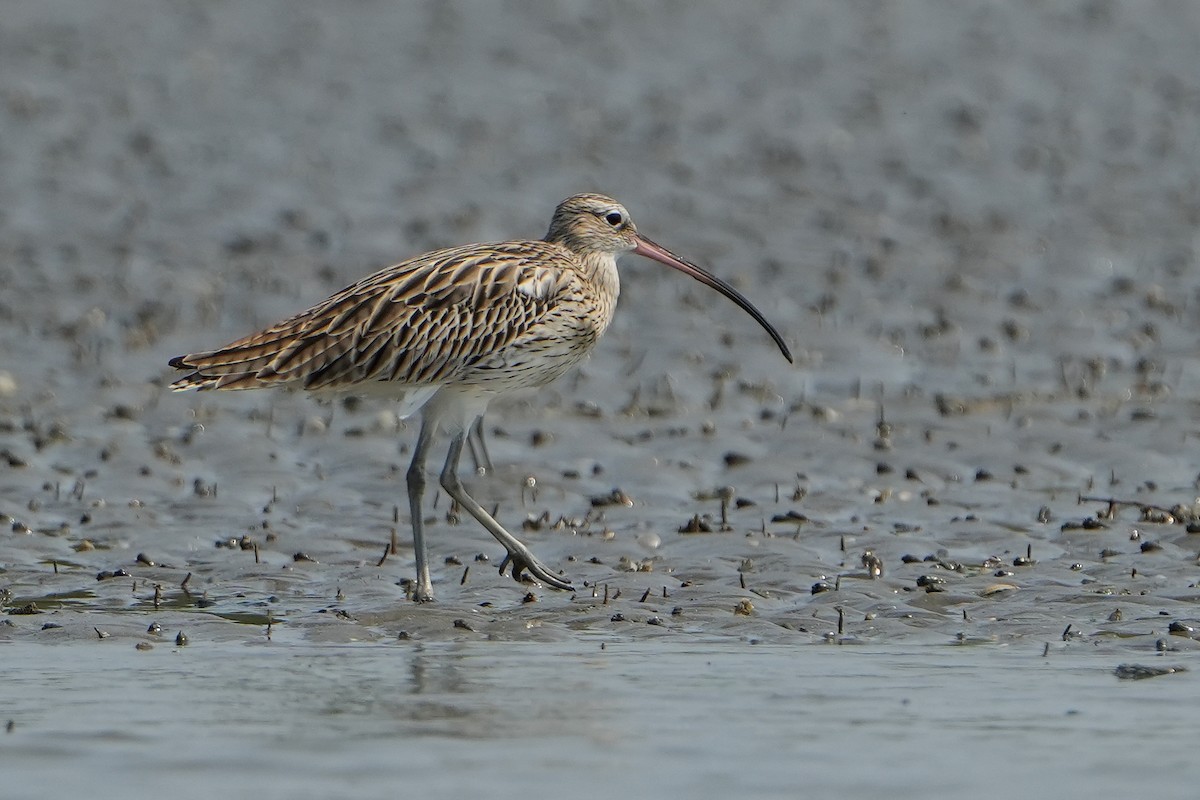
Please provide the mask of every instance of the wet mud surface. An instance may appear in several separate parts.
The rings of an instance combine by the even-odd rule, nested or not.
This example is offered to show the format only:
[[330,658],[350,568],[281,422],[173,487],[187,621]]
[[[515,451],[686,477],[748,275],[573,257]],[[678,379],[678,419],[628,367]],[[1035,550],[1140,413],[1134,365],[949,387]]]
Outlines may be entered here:
[[[658,641],[714,644],[1018,645],[1032,652],[1106,654],[1105,673],[1123,664],[1194,667],[1138,685],[1194,680],[1200,543],[1200,328],[1196,268],[1200,199],[1199,7],[1189,3],[1071,4],[764,5],[756,15],[723,7],[558,7],[361,3],[331,13],[316,3],[17,3],[0,29],[0,642],[169,648],[285,640],[296,644]],[[501,548],[469,518],[456,519],[443,496],[427,504],[436,604],[415,605],[404,594],[413,570],[403,479],[416,429],[378,399],[319,402],[292,393],[170,395],[168,357],[223,343],[304,308],[374,269],[437,246],[541,235],[559,199],[595,189],[626,203],[642,232],[736,284],[784,334],[798,362],[788,366],[755,323],[718,295],[647,262],[623,261],[623,295],[615,324],[585,365],[547,389],[494,404],[486,428],[496,474],[468,478],[470,490],[577,591],[551,592],[497,575]]]

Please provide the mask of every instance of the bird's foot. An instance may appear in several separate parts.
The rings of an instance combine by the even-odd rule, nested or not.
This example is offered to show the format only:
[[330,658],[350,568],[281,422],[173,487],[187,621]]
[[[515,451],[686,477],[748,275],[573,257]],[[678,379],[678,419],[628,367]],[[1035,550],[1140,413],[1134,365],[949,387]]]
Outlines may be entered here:
[[435,599],[433,594],[431,581],[427,576],[423,580],[419,578],[415,581],[406,580],[402,582],[406,591],[407,596],[414,602],[423,604],[433,602]]
[[499,573],[504,576],[507,566],[512,565],[512,578],[519,583],[524,581],[523,572],[528,571],[530,578],[553,588],[568,591],[573,591],[573,586],[569,581],[562,577],[553,573],[544,565],[527,549],[510,548],[499,566]]

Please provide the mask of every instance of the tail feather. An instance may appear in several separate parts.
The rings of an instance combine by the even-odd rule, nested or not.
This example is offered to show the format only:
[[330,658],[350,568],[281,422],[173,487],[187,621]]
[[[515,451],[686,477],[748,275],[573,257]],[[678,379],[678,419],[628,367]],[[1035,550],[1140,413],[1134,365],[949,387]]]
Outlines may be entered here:
[[177,356],[168,361],[171,367],[181,370],[191,370],[190,374],[185,375],[172,382],[169,388],[173,391],[221,389],[230,390],[261,388],[288,383],[287,377],[274,375],[269,367],[274,354],[247,358],[238,355],[237,351],[223,350]]

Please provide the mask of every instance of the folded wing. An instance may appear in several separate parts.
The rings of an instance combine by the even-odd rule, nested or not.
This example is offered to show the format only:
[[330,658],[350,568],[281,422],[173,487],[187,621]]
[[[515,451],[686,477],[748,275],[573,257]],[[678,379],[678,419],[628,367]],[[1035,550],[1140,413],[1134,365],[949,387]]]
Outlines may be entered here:
[[191,372],[171,384],[172,390],[205,389],[243,389],[288,385],[311,390],[346,388],[375,381],[393,383],[395,389],[438,386],[453,381],[477,361],[501,350],[524,335],[561,300],[568,275],[551,265],[563,257],[556,245],[536,241],[467,246],[432,252],[369,276],[304,312],[215,350],[171,358],[170,366]]

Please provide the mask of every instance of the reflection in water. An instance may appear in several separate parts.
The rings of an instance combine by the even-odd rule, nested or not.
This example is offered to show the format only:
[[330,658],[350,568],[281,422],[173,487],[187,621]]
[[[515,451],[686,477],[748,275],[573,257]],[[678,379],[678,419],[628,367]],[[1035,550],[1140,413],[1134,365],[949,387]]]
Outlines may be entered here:
[[431,653],[422,643],[415,643],[409,662],[409,671],[411,683],[409,693],[416,695],[431,693],[466,693],[472,690],[469,682],[465,680],[460,669],[464,656],[460,648],[454,647],[458,652]]
[[[6,784],[51,787],[53,796],[89,793],[89,786],[120,786],[129,774],[138,774],[142,790],[188,796],[187,788],[273,796],[381,796],[399,791],[491,795],[499,781],[517,780],[529,796],[559,796],[601,786],[608,795],[644,796],[653,791],[703,798],[747,791],[789,796],[801,784],[813,795],[831,791],[849,774],[869,795],[924,796],[940,789],[951,794],[970,764],[1022,763],[1022,770],[1006,778],[1009,793],[1029,788],[1049,793],[1063,778],[1060,764],[1100,765],[1119,758],[1120,731],[1154,729],[1158,758],[1183,763],[1190,757],[1190,708],[1172,701],[1174,676],[1120,686],[1095,648],[1043,658],[1038,648],[945,648],[634,644],[613,642],[605,651],[591,643],[518,644],[490,642],[382,645],[240,644],[198,641],[183,649],[159,645],[148,653],[108,640],[52,646],[9,641],[2,646],[7,671],[0,702],[13,726],[0,751]],[[1100,771],[1072,779],[1097,794],[1114,790],[1113,775]],[[930,752],[955,752],[961,769],[946,774],[926,768]],[[989,697],[987,714],[978,713],[978,697]]]

